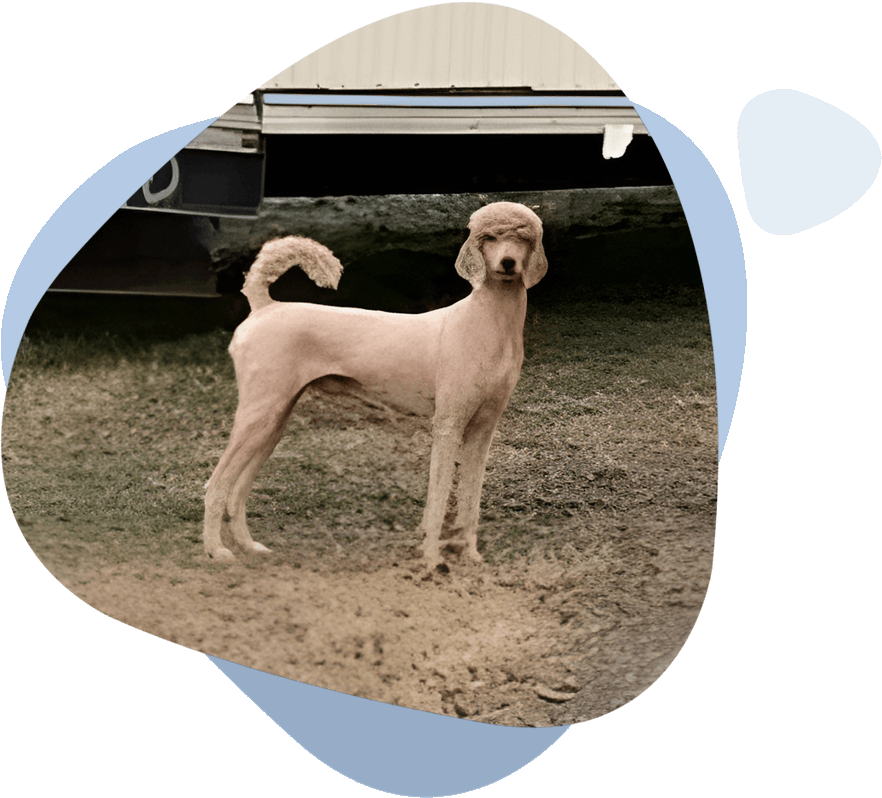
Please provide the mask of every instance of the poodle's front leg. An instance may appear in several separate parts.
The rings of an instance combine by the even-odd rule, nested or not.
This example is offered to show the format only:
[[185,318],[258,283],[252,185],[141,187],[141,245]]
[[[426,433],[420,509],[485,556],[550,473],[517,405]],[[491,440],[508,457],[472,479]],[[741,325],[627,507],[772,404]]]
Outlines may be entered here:
[[425,537],[421,549],[428,569],[433,569],[442,562],[440,536],[454,477],[456,456],[462,437],[461,426],[450,423],[435,423],[430,461],[428,493],[420,529]]
[[478,416],[470,423],[465,432],[460,453],[460,473],[457,491],[457,512],[455,526],[465,540],[464,552],[475,562],[482,562],[483,558],[477,550],[477,531],[483,482],[488,454],[492,437],[495,430],[499,414],[494,413],[488,416]]

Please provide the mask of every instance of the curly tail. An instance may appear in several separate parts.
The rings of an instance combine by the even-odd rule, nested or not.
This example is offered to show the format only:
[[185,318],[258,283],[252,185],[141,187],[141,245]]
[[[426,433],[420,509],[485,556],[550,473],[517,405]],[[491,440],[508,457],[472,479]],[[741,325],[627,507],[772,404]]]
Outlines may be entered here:
[[344,267],[328,248],[321,244],[308,238],[295,236],[288,236],[267,241],[262,247],[246,275],[242,293],[247,297],[252,312],[274,302],[269,293],[269,286],[293,266],[298,265],[319,287],[336,288]]

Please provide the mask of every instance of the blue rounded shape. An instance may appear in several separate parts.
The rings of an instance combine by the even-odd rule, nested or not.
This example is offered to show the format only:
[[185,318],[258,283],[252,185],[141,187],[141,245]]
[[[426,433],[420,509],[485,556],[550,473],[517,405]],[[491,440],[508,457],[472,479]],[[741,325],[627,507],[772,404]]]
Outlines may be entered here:
[[309,752],[336,771],[363,784],[398,795],[443,796],[457,794],[486,786],[519,770],[555,742],[569,727],[523,728],[497,726],[394,706],[300,683],[209,656],[212,661],[270,717]]
[[761,94],[749,101],[743,110],[738,124],[738,143],[745,197],[751,217],[761,229],[778,236],[798,233],[834,218],[855,203],[874,182],[882,161],[879,145],[868,129],[838,108],[813,97],[793,90],[779,89]]

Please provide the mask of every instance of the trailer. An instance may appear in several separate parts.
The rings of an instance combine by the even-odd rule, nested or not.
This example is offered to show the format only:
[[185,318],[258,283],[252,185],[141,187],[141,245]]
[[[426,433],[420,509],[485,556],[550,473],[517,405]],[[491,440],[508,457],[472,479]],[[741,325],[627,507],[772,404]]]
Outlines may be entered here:
[[[539,197],[554,192],[561,225],[598,224],[598,206],[586,192],[608,189],[642,189],[644,201],[661,213],[676,200],[664,162],[636,111],[609,74],[577,44],[549,24],[511,8],[467,3],[433,6],[399,14],[348,34],[281,72],[224,113],[140,187],[57,278],[51,292],[122,292],[209,296],[237,291],[237,279],[255,241],[277,228],[319,238],[344,258],[360,247],[361,256],[398,247],[406,237],[435,242],[457,236],[463,220],[439,210],[439,196],[447,197],[446,207],[467,209],[473,196]],[[615,225],[638,195],[633,193],[613,201],[620,211],[599,214]],[[408,231],[388,234],[391,205],[403,211]]]

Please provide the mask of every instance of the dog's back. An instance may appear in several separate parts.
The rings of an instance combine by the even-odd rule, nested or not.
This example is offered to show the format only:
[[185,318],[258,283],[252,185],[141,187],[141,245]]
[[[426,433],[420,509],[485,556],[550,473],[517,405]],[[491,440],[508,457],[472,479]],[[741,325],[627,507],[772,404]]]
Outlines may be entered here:
[[[356,380],[367,391],[385,403],[402,410],[423,415],[432,415],[434,407],[437,354],[446,308],[419,314],[404,314],[303,303],[273,303],[254,312],[239,326],[229,347],[240,382],[259,381],[265,391],[269,382],[280,382],[287,386],[304,385],[329,375]],[[279,375],[271,376],[266,371],[279,366]],[[252,368],[255,363],[261,364],[259,371]]]

